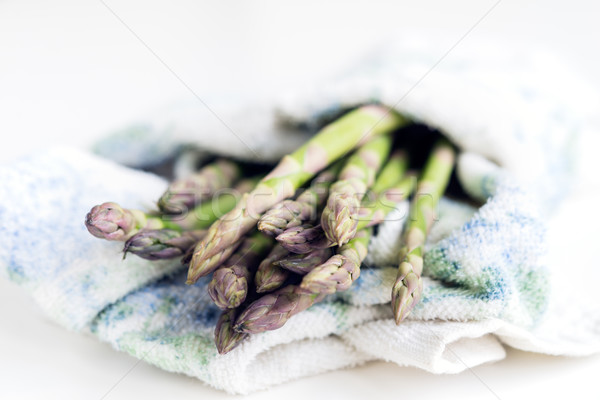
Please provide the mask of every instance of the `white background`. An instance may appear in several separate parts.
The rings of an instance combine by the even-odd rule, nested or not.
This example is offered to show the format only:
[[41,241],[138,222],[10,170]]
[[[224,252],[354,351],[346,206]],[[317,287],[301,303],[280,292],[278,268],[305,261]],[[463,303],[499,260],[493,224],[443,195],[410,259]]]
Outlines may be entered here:
[[[170,2],[92,1],[0,1],[0,162],[9,162],[28,152],[55,144],[70,144],[83,148],[108,131],[173,100],[192,96],[186,85],[202,98],[211,94],[249,98],[268,95],[306,83],[350,62],[358,53],[374,43],[408,34],[441,37],[448,50],[475,25],[464,42],[484,36],[551,50],[568,59],[575,71],[589,81],[596,90],[600,89],[600,57],[598,48],[600,8],[588,1],[439,1],[301,1],[284,4],[274,1],[178,1]],[[116,351],[94,339],[66,331],[46,319],[22,290],[2,279],[0,287],[0,398],[142,398],[151,399],[224,398],[229,396],[209,388],[194,379],[167,373]],[[510,350],[506,360],[451,376],[435,376],[418,370],[380,363],[299,380],[250,397],[255,398],[410,398],[513,399],[544,395],[598,398],[596,374],[600,367],[600,356],[578,359],[534,355]],[[570,234],[568,244],[583,250],[598,234],[589,228],[588,242]],[[597,157],[589,152],[585,166],[597,168]],[[583,261],[592,262],[592,257],[573,250]],[[600,188],[597,178],[586,185]],[[569,219],[567,210],[559,218]]]

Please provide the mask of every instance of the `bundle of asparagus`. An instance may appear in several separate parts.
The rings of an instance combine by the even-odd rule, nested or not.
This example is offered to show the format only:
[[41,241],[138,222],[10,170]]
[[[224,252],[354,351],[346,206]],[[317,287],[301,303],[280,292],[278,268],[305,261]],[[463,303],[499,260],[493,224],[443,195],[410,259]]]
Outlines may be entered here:
[[264,178],[244,177],[243,168],[230,160],[220,159],[205,166],[195,175],[173,182],[157,203],[157,210],[150,212],[123,208],[112,202],[93,207],[84,221],[90,233],[102,239],[124,241],[124,251],[151,260],[181,257],[184,263],[189,263],[187,283],[194,284],[200,277],[213,274],[207,292],[222,312],[215,329],[215,344],[220,353],[228,353],[251,334],[279,328],[292,316],[306,309],[330,294],[348,289],[359,276],[373,230],[397,204],[410,196],[417,182],[400,256],[398,276],[392,291],[392,304],[397,324],[406,317],[419,299],[422,290],[423,244],[435,217],[436,202],[445,191],[454,162],[454,148],[443,139],[436,143],[419,178],[415,172],[407,172],[410,158],[405,150],[394,150],[394,132],[410,123],[407,119],[381,106],[369,105],[353,110],[326,126],[302,147],[285,157]]

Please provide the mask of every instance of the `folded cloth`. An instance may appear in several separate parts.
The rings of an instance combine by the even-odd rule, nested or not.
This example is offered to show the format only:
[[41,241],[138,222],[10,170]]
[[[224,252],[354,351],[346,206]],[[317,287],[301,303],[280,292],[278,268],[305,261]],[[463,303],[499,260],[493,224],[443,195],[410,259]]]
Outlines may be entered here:
[[[51,317],[69,329],[90,332],[119,349],[165,369],[194,376],[213,386],[234,393],[247,393],[295,378],[378,359],[382,359],[439,373],[452,373],[505,357],[503,343],[521,349],[552,354],[585,355],[600,351],[600,312],[598,302],[566,300],[552,290],[561,280],[560,270],[548,260],[544,216],[563,194],[571,176],[571,139],[583,127],[571,99],[552,91],[540,76],[551,77],[554,89],[561,85],[559,63],[542,64],[544,73],[536,73],[537,58],[516,59],[457,52],[449,63],[442,63],[413,89],[414,84],[433,64],[432,53],[411,46],[387,51],[378,61],[358,65],[357,72],[273,104],[249,104],[212,109],[225,121],[236,121],[226,127],[191,104],[104,139],[95,150],[106,158],[60,147],[0,168],[0,235],[0,273],[25,287]],[[98,240],[87,233],[82,220],[93,205],[110,200],[132,208],[149,208],[166,187],[166,181],[154,175],[120,165],[106,157],[137,166],[163,161],[181,145],[194,144],[208,151],[269,161],[296,147],[319,122],[343,108],[378,99],[419,121],[439,129],[459,146],[458,177],[466,192],[485,203],[480,209],[444,198],[427,244],[423,299],[400,327],[393,323],[389,302],[406,205],[390,215],[370,244],[370,252],[358,281],[346,292],[338,293],[290,319],[281,329],[254,335],[228,354],[219,356],[213,344],[213,330],[219,311],[206,295],[207,278],[192,286],[185,286],[185,273],[178,261],[151,262],[131,257],[121,260],[122,244]]]

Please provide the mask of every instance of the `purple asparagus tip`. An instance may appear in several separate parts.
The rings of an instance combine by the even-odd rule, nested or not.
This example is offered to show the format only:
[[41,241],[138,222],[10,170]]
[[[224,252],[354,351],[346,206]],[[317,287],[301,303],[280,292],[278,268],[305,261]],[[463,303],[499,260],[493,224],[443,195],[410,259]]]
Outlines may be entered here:
[[100,205],[95,205],[86,216],[85,221],[86,227],[91,234],[96,237],[116,241],[123,241],[127,239],[135,227],[135,218],[129,211],[124,209],[116,203],[111,202],[107,202]]
[[225,354],[229,352],[239,345],[242,341],[248,337],[248,334],[236,332],[233,328],[233,324],[235,320],[236,310],[232,309],[223,311],[216,325],[214,333],[215,339],[215,344],[219,353],[221,354]]

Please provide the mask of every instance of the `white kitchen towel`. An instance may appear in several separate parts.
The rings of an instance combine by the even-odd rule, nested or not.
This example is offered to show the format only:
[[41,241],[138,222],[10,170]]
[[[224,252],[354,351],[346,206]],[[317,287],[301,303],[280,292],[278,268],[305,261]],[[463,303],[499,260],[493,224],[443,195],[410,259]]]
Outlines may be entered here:
[[[555,354],[585,355],[600,351],[600,313],[597,294],[589,292],[565,294],[565,265],[553,263],[546,243],[545,218],[573,179],[573,138],[586,127],[580,113],[589,103],[585,90],[580,93],[557,63],[539,57],[508,58],[493,54],[458,52],[414,86],[436,61],[432,48],[406,46],[383,51],[335,80],[271,103],[224,105],[212,109],[227,126],[196,103],[157,115],[106,139],[95,148],[98,153],[130,165],[147,165],[165,160],[183,145],[195,145],[207,151],[240,157],[271,161],[297,146],[319,122],[344,108],[378,100],[446,134],[463,152],[458,161],[458,178],[471,197],[486,202],[480,209],[445,198],[440,205],[440,219],[434,226],[426,249],[424,298],[400,327],[392,323],[389,301],[396,251],[402,227],[401,209],[379,228],[359,279],[348,292],[339,293],[297,315],[279,330],[255,335],[227,355],[218,355],[211,340],[218,312],[206,294],[206,278],[191,286],[185,286],[184,272],[177,261],[151,262],[130,257],[122,261],[120,245],[92,238],[83,225],[84,216],[93,205],[111,200],[132,208],[150,209],[167,184],[163,179],[84,152],[68,149],[55,149],[0,168],[0,273],[27,288],[48,314],[67,328],[91,332],[116,347],[165,369],[195,376],[211,385],[233,393],[246,393],[302,376],[382,358],[439,373],[451,373],[504,357],[503,344],[526,350]],[[585,275],[591,265],[576,268]],[[565,96],[564,86],[578,97]]]

